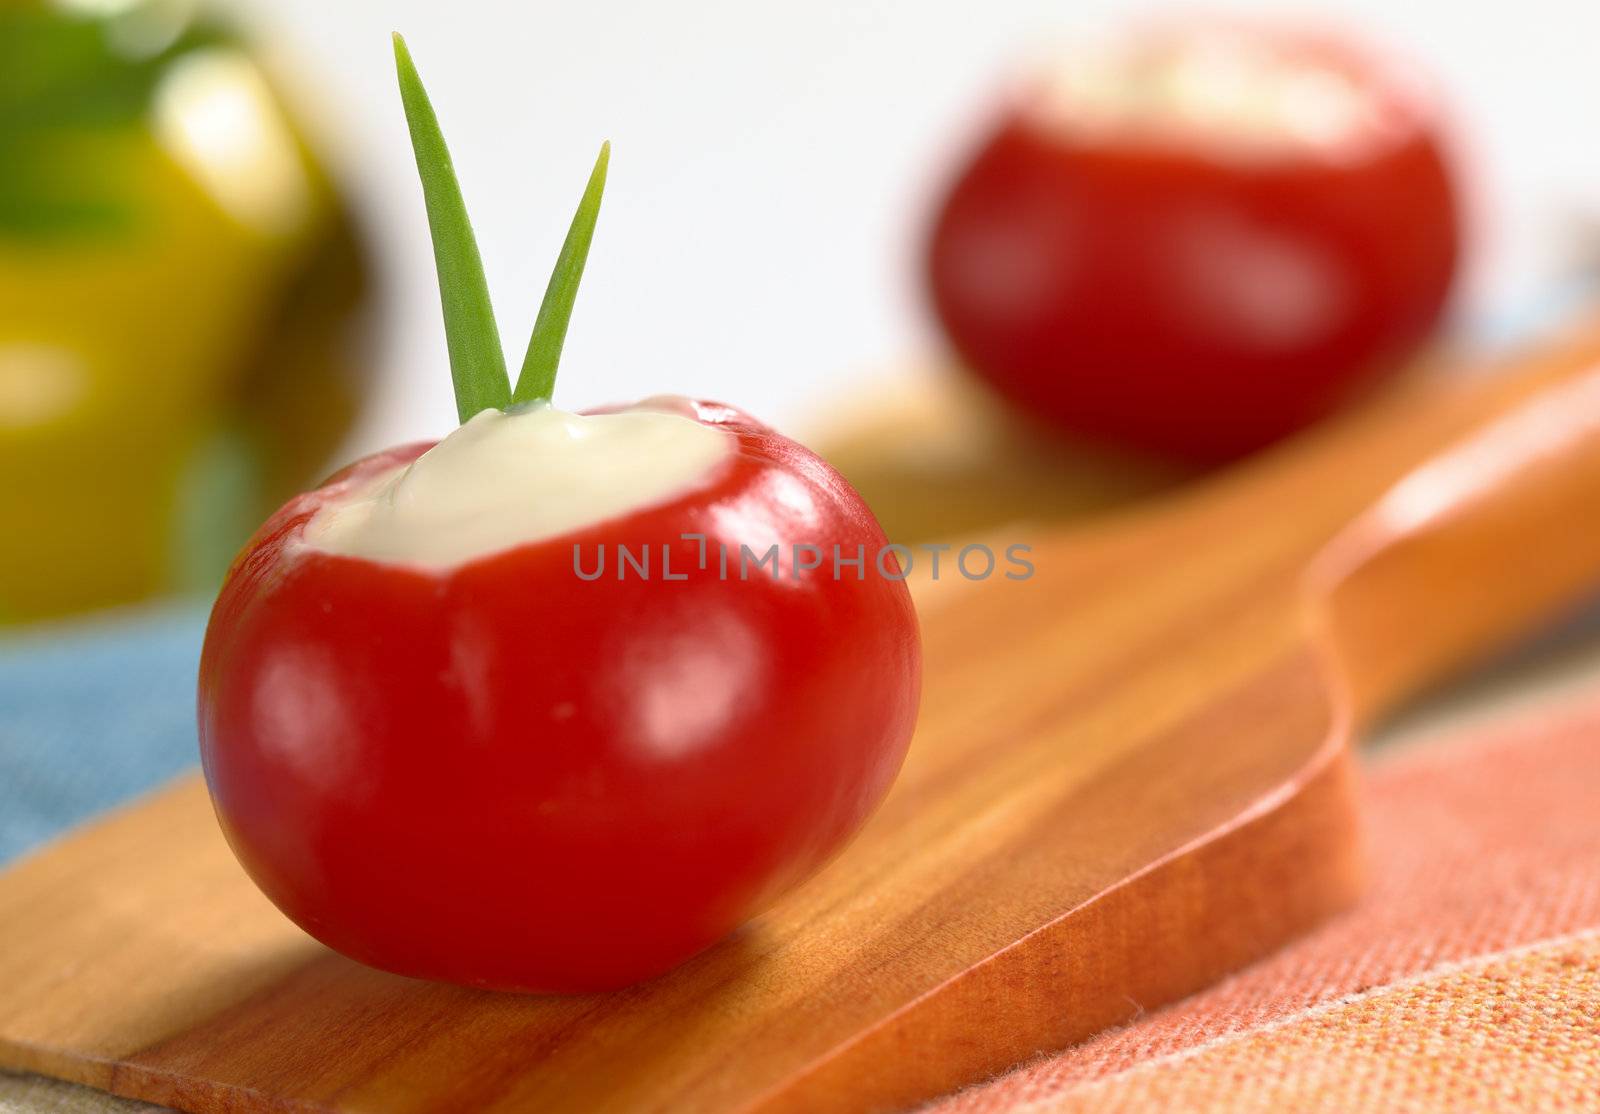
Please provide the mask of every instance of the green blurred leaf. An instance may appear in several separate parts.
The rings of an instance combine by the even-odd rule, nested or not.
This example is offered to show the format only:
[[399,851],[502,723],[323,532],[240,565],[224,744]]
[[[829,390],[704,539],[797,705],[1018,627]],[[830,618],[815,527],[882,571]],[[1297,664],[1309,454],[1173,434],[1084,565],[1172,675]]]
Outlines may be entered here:
[[79,161],[62,157],[64,143],[87,134],[143,126],[160,79],[178,56],[227,39],[218,28],[190,26],[165,48],[141,57],[116,46],[114,20],[88,17],[49,7],[0,5],[0,235],[33,238],[75,234],[103,235],[133,225],[136,205],[119,191],[117,183],[85,174]]

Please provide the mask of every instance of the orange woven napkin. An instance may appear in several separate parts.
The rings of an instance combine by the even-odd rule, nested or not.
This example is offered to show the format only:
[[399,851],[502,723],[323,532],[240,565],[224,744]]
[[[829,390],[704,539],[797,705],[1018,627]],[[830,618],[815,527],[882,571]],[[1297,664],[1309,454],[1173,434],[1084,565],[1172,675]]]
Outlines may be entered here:
[[990,1114],[1023,1110],[1162,1111],[1600,1111],[1600,702],[1590,700],[1482,733],[1381,756],[1366,771],[1371,884],[1360,906],[1309,937],[1199,995],[929,1107],[940,1114]]

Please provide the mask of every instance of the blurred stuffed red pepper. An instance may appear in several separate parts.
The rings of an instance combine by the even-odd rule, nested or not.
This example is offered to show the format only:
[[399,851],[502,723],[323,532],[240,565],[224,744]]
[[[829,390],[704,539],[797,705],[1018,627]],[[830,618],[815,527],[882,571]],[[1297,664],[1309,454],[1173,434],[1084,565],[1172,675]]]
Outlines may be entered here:
[[1156,25],[1079,46],[1024,81],[949,189],[933,225],[926,258],[933,305],[955,347],[972,370],[1025,409],[1077,435],[1205,464],[1232,459],[1303,428],[1403,361],[1435,330],[1456,268],[1460,237],[1457,191],[1444,154],[1439,113],[1411,74],[1348,42],[1326,36],[1240,24]]

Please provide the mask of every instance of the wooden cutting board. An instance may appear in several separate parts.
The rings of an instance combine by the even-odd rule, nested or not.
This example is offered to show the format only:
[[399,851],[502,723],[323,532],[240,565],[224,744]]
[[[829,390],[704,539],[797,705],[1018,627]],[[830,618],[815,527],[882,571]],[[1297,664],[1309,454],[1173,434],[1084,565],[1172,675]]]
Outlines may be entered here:
[[246,879],[220,838],[201,783],[192,778],[80,831],[0,874],[0,1063],[190,1110],[828,1111],[898,1108],[946,1092],[1190,993],[1311,927],[1359,895],[1362,868],[1349,737],[1364,720],[1600,584],[1600,326],[1484,378],[1412,381],[1346,419],[1214,481],[1073,530],[1012,528],[991,541],[1034,543],[1033,579],[919,584],[927,669],[922,720],[905,770],[883,809],[840,859],[737,936],[662,979],[613,995],[562,999],[493,995],[367,971],[318,946],[276,913]]

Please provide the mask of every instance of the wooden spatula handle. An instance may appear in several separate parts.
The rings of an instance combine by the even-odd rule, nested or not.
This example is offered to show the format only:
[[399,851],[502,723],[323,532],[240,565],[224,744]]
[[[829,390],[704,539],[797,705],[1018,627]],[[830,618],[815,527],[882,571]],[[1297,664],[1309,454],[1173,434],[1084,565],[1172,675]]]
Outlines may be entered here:
[[[1312,567],[1310,589],[1359,713],[1368,719],[1442,676],[1508,643],[1582,598],[1600,581],[1600,359],[1552,369],[1543,365],[1524,374],[1539,381],[1531,394],[1488,416],[1473,433],[1406,476],[1335,540]],[[1490,410],[1518,392],[1514,382],[1494,384]]]

